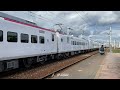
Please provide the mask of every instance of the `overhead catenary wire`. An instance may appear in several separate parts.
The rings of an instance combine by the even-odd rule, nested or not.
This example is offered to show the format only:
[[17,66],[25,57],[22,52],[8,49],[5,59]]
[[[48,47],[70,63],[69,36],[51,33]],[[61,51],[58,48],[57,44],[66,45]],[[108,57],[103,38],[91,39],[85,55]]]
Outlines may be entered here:
[[[91,21],[90,22],[94,21],[90,19],[92,18],[90,18],[88,17],[84,11],[81,12],[85,14],[87,19]],[[95,28],[97,31],[97,21],[94,26],[96,26]]]
[[[51,22],[55,25],[60,23],[62,22],[53,22],[55,21],[44,17],[40,15],[38,15],[37,14],[30,11],[29,12],[35,15],[35,18],[37,16],[37,18],[49,21],[49,22],[53,21]],[[61,28],[63,27],[59,27]],[[63,29],[61,29],[61,30],[62,30]]]
[[[84,11],[81,12],[83,13],[87,16],[85,17],[92,22],[91,18],[88,17]],[[97,28],[97,23],[98,25],[97,20],[94,26],[96,28],[94,28],[96,32]],[[98,36],[102,36],[100,35],[94,35],[98,37]],[[101,40],[101,39],[100,38],[100,40]],[[103,40],[102,39],[102,41],[103,41]]]
[[[58,22],[54,20],[50,19],[47,18],[41,15],[37,15],[36,13],[30,12],[32,13],[36,16],[40,18],[39,19],[45,20],[53,23],[53,24],[60,23],[62,22]],[[90,26],[90,24],[86,22],[82,16],[81,17],[77,11],[76,13],[82,18],[85,23],[82,23],[85,24],[86,23],[87,26]],[[65,18],[59,17],[61,19],[66,22],[68,20],[63,19]],[[67,26],[71,27],[68,25],[69,23],[67,25],[64,23],[65,26],[69,27]],[[51,13],[53,15],[55,14],[52,12],[48,12]]]
[[[73,28],[73,27],[69,25],[68,20],[67,20],[64,18],[60,16],[56,16],[60,19],[63,20],[63,24],[67,27],[69,28],[69,27]],[[51,15],[52,16],[56,14],[51,11],[46,11],[50,14],[48,15]],[[66,23],[67,23],[67,24],[66,25]]]
[[[56,16],[59,18],[64,21],[68,21],[63,18],[59,16]],[[48,14],[55,15],[53,12],[49,11],[46,12],[50,13]]]
[[33,16],[38,19],[42,19],[43,20],[48,21],[54,24],[59,23],[61,22],[55,22],[55,21],[44,17],[40,15],[37,15],[37,14],[30,11],[28,12],[31,13],[36,16]]
[[[81,15],[81,14],[76,11],[75,11],[83,20],[87,25],[88,26],[90,27],[91,26]],[[88,17],[87,16],[87,18],[88,18]],[[95,28],[94,27],[94,29],[95,29]]]
[[[54,25],[55,24],[57,23],[53,22],[55,21],[44,17],[40,15],[37,15],[37,14],[30,11],[29,12],[37,16],[39,16],[39,19],[43,19],[44,21],[44,19],[48,21],[52,21]],[[87,23],[82,17],[81,17],[84,21],[85,22]],[[53,14],[55,13],[51,12],[49,12]],[[63,17],[62,20],[64,20]],[[61,22],[56,22],[59,23]],[[69,24],[68,26],[70,27]],[[61,18],[60,16],[59,18]],[[40,18],[41,17],[43,18]]]
[[[74,28],[69,25],[68,21],[65,19],[63,17],[57,16],[59,19],[63,20],[64,22],[63,24],[65,25],[65,27],[67,27],[67,29],[69,29],[69,30],[73,30],[72,28]],[[55,13],[49,11],[47,11],[49,13],[49,15],[51,15],[52,16],[55,15]],[[67,30],[67,35],[69,31]],[[65,23],[65,22],[67,22]],[[67,24],[66,23],[67,23]]]
[[88,24],[83,17],[76,11],[75,11],[78,16],[80,16],[83,21],[89,26],[89,22]]
[[[85,23],[87,23],[84,18],[83,19],[81,15],[81,14],[76,11],[77,14],[81,17]],[[97,29],[98,28],[94,28],[95,32]],[[87,16],[85,17],[89,20],[90,20]],[[96,23],[94,26],[96,26],[98,24]],[[90,26],[91,26],[89,23],[87,24]],[[83,12],[83,11],[82,10],[82,12]],[[95,34],[95,36],[96,36],[96,35]]]

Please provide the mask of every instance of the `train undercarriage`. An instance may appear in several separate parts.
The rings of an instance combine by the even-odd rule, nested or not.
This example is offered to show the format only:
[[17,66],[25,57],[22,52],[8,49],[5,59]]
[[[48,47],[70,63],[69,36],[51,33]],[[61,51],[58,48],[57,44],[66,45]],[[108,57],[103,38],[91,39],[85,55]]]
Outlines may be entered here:
[[44,64],[46,61],[55,59],[59,60],[64,59],[77,55],[86,53],[91,52],[99,49],[97,48],[93,48],[95,49],[89,49],[76,51],[68,52],[54,54],[46,55],[39,56],[29,57],[16,59],[10,60],[5,60],[0,62],[0,72],[8,71],[13,69],[22,68],[28,68],[32,66],[33,64],[37,63]]

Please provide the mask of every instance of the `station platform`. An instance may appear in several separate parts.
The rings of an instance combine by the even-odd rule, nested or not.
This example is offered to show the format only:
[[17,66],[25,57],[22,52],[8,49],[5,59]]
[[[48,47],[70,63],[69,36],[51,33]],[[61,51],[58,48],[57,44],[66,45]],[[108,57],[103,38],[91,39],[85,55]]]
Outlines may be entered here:
[[91,57],[76,64],[57,73],[56,74],[53,78],[50,79],[119,79],[120,77],[120,53],[112,53],[106,52],[106,54],[104,55],[100,55],[99,53],[95,55],[94,55]]
[[95,79],[120,79],[120,53],[107,53],[106,57],[103,59],[105,60],[103,60],[101,65],[102,65],[99,69],[95,77]]

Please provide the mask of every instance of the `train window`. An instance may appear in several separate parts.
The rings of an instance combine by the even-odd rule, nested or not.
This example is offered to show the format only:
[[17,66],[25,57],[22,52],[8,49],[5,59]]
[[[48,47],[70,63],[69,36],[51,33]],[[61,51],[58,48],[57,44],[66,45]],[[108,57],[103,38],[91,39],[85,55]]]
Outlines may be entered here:
[[74,41],[72,41],[72,45],[74,45]]
[[47,42],[49,42],[49,39],[47,39]]
[[83,45],[83,42],[81,42],[81,45]]
[[82,44],[83,45],[84,45],[83,41]]
[[81,45],[81,42],[78,43]]
[[17,37],[18,39],[17,35],[18,36],[16,32],[12,32],[8,31],[7,34],[7,41],[10,42],[17,42]]
[[63,39],[61,37],[61,42],[63,42]]
[[4,31],[0,30],[0,42],[3,41],[3,32]]
[[75,40],[75,44],[76,46],[76,42]]
[[52,41],[54,41],[54,34],[52,34]]
[[84,46],[84,41],[83,44]]
[[21,42],[24,43],[28,43],[29,41],[29,36],[30,35],[21,33]]
[[85,46],[85,43],[84,44]]
[[46,41],[44,41],[44,37],[43,36],[39,36],[39,43],[43,43],[42,44]]
[[31,35],[31,43],[37,43],[37,36],[35,35]]
[[67,43],[69,43],[69,37],[67,37]]
[[84,41],[83,44],[84,45],[85,45]]

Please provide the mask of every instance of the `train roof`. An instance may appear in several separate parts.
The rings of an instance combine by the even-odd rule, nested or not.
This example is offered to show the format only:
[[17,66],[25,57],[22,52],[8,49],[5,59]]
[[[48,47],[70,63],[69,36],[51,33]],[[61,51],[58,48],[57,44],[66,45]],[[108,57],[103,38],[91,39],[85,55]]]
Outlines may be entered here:
[[44,28],[43,28],[39,26],[35,23],[30,21],[19,18],[11,15],[5,14],[7,13],[0,12],[0,17],[1,17],[7,20],[13,21],[16,22],[14,21],[21,22],[20,25],[21,23],[24,24],[34,27],[42,29],[49,31],[55,32],[55,31],[50,29]]
[[0,17],[12,19],[18,21],[29,24],[36,25],[38,25],[36,23],[26,20],[20,18],[10,15],[9,15],[5,13],[0,12]]

